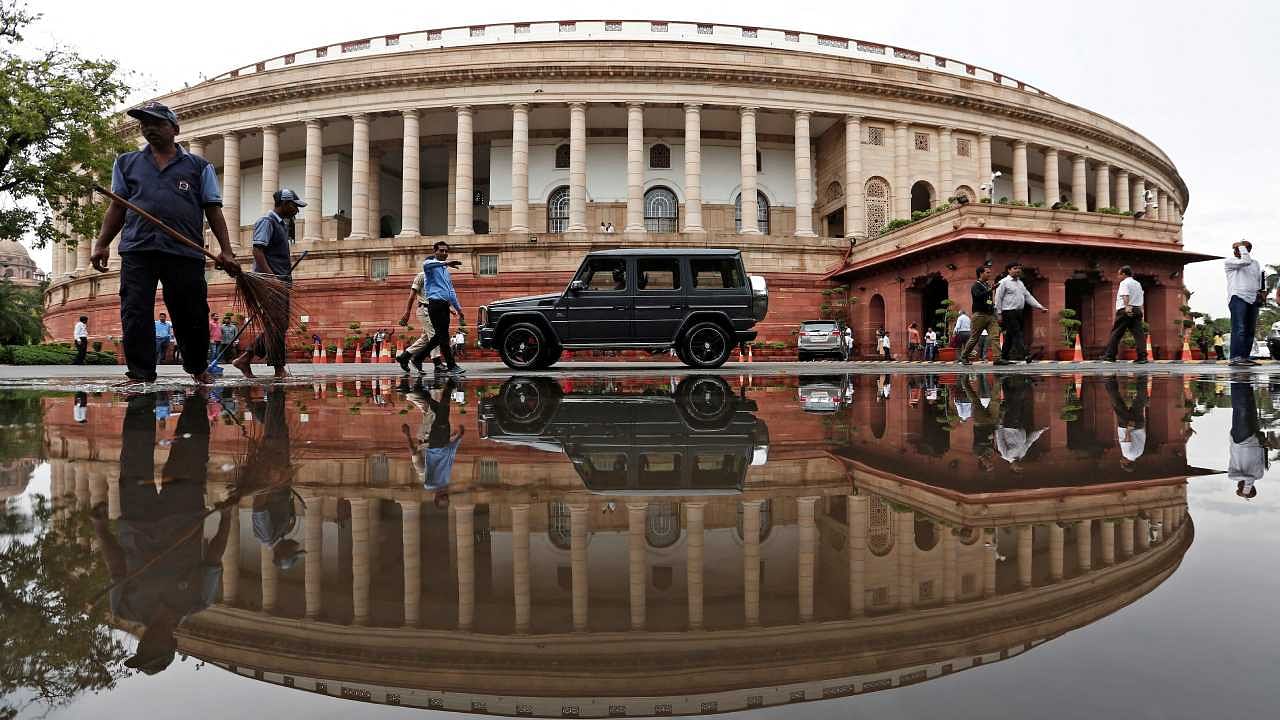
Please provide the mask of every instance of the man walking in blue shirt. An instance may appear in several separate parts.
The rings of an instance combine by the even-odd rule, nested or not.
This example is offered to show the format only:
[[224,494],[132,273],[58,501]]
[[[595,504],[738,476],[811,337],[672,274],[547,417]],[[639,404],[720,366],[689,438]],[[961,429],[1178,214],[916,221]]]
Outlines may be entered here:
[[165,313],[159,313],[159,319],[154,322],[155,338],[155,350],[156,364],[160,364],[164,361],[168,345],[173,340],[173,335],[172,324],[168,321]]
[[419,366],[432,350],[438,347],[445,360],[445,374],[456,376],[466,372],[456,364],[450,345],[450,312],[455,313],[461,326],[465,322],[448,268],[461,268],[461,261],[448,261],[449,245],[444,241],[437,241],[434,246],[434,256],[423,263],[425,281],[423,293],[428,305],[427,309],[433,330],[433,336],[413,357],[414,365]]

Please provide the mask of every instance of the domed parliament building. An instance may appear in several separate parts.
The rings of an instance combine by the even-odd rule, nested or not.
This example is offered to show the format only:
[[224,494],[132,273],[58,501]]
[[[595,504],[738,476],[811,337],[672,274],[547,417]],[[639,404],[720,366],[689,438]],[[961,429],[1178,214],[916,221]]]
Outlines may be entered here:
[[[248,259],[252,223],[272,207],[271,193],[281,185],[297,189],[309,203],[297,220],[295,254],[311,251],[297,272],[299,303],[313,333],[336,340],[354,320],[369,328],[394,326],[413,276],[435,241],[446,237],[463,266],[454,279],[466,309],[501,298],[562,290],[585,252],[610,247],[716,246],[741,248],[750,272],[766,275],[772,291],[771,314],[759,328],[762,341],[788,340],[798,321],[818,317],[826,289],[848,287],[847,315],[863,355],[872,352],[875,329],[887,328],[902,348],[907,322],[934,325],[935,312],[948,297],[967,309],[975,266],[1021,260],[1030,289],[1054,314],[1031,320],[1031,344],[1050,352],[1060,345],[1056,311],[1069,308],[1081,314],[1085,347],[1100,350],[1113,316],[1116,267],[1130,263],[1146,289],[1147,316],[1158,358],[1181,349],[1182,268],[1207,256],[1184,252],[1180,230],[1190,192],[1168,155],[1137,131],[1010,76],[937,54],[834,36],[767,28],[691,22],[583,20],[468,26],[391,34],[301,50],[234,70],[158,99],[179,112],[182,142],[216,165],[240,256]],[[46,320],[55,339],[69,339],[76,316],[87,314],[96,333],[119,332],[117,258],[106,275],[91,271],[88,242],[56,252]],[[231,283],[211,271],[211,308],[230,309]]]

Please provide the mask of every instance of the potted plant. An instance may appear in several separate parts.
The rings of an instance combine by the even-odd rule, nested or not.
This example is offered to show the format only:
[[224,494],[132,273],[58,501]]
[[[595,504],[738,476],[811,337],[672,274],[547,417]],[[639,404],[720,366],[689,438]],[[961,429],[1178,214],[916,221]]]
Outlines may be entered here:
[[1064,309],[1059,312],[1058,322],[1062,333],[1063,348],[1059,349],[1056,354],[1056,359],[1062,361],[1071,361],[1074,357],[1074,345],[1082,324],[1077,318],[1077,312],[1071,309]]

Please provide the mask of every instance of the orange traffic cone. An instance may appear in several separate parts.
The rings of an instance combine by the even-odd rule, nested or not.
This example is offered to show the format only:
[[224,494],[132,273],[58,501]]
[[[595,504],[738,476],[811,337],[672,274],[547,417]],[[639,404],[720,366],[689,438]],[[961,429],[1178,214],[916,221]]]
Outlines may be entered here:
[[314,346],[313,355],[313,364],[327,364],[327,356],[320,343],[316,343]]
[[381,348],[377,363],[391,363],[392,359],[390,355],[390,348],[389,344],[384,342]]
[[335,364],[345,364],[344,354],[345,352],[342,346],[338,346],[337,350],[335,354]]
[[1084,362],[1081,343],[1079,334],[1075,336],[1074,350],[1072,362]]
[[1189,344],[1189,333],[1184,333],[1184,340],[1183,347],[1181,352],[1180,359],[1183,362],[1189,362],[1193,360],[1192,353]]
[[753,362],[753,352],[752,345],[748,343],[747,348],[747,362]]
[[1073,381],[1076,398],[1078,399],[1082,398],[1083,375],[1077,372],[1073,377]]
[[1155,358],[1151,342],[1151,336],[1148,334],[1146,337],[1146,358],[1149,360],[1154,360]]

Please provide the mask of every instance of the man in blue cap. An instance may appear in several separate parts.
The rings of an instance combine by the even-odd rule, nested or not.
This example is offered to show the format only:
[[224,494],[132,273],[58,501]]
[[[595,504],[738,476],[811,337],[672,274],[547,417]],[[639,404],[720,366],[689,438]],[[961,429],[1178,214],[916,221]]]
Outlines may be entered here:
[[[281,188],[273,194],[274,208],[255,223],[252,242],[254,261],[253,272],[273,274],[290,285],[292,281],[291,277],[292,263],[289,233],[287,225],[306,204],[291,188]],[[268,337],[261,333],[253,345],[231,363],[247,377],[254,377],[251,364],[255,356],[265,358],[267,363],[275,369],[275,378],[282,379],[288,377],[286,369],[286,346],[284,336]],[[287,327],[289,323],[289,308],[287,304],[271,309],[284,315],[275,323],[265,323],[259,327]]]
[[[213,381],[207,370],[209,334],[206,319],[209,313],[203,255],[169,237],[158,227],[114,200],[107,210],[90,258],[94,268],[100,272],[108,271],[111,241],[120,233],[120,291],[122,332],[128,379],[135,382],[153,382],[156,378],[154,308],[157,285],[162,284],[165,303],[173,319],[173,325],[184,368],[201,385]],[[174,142],[179,130],[177,114],[161,103],[150,102],[127,113],[139,121],[147,146],[139,151],[122,154],[114,162],[112,190],[191,239],[201,243],[206,219],[220,249],[217,266],[234,276],[240,273],[222,212],[222,198],[213,166],[202,158],[188,153]]]

